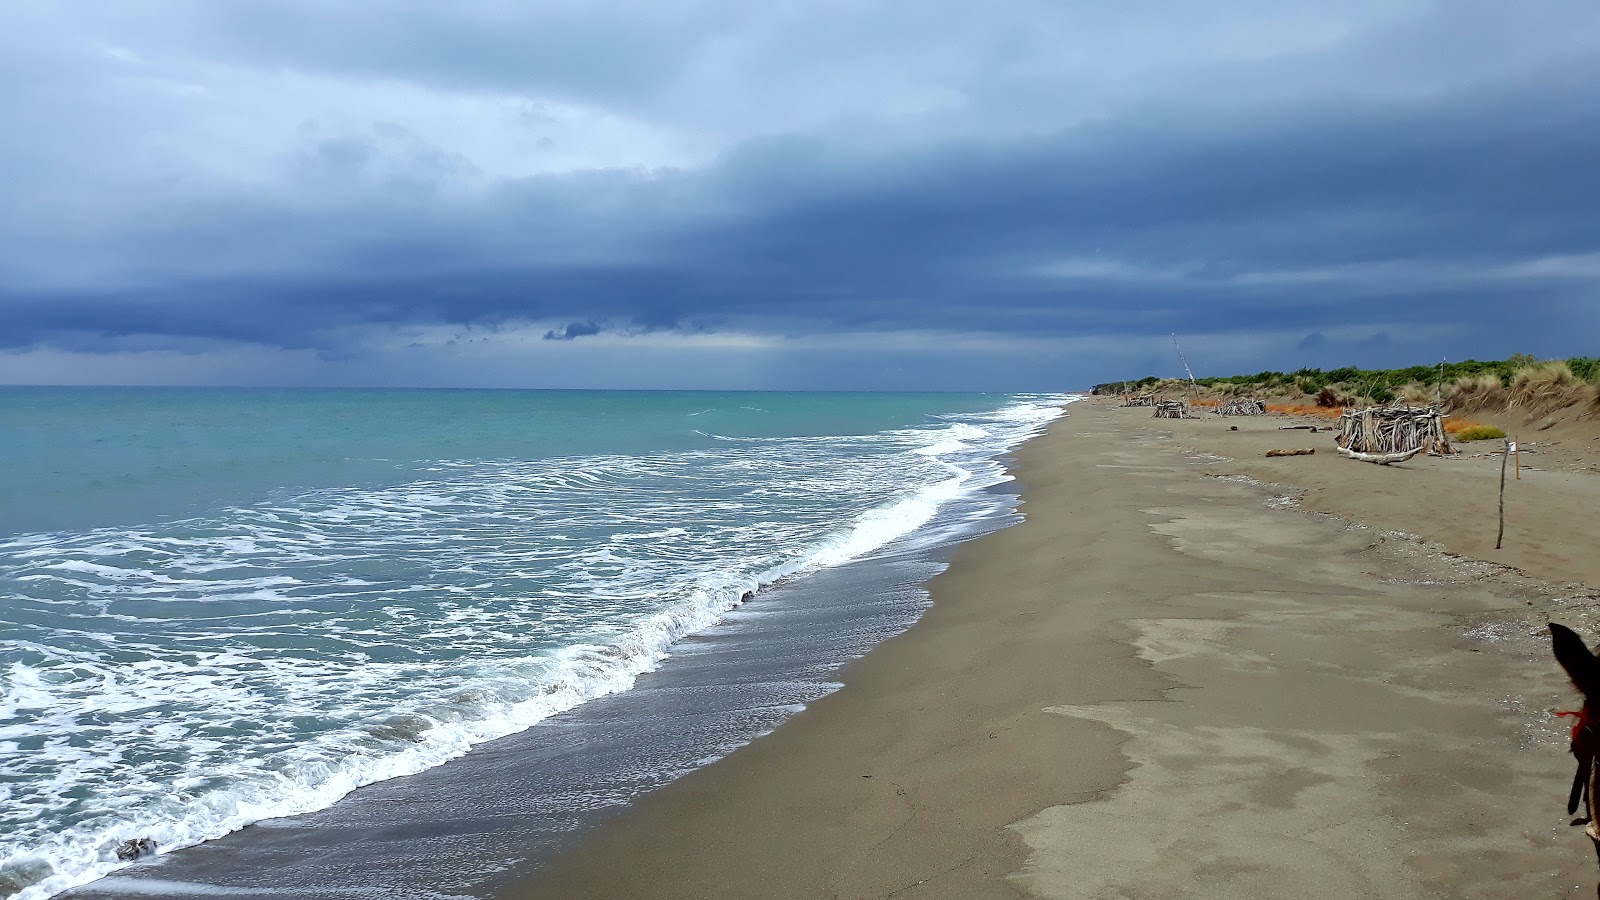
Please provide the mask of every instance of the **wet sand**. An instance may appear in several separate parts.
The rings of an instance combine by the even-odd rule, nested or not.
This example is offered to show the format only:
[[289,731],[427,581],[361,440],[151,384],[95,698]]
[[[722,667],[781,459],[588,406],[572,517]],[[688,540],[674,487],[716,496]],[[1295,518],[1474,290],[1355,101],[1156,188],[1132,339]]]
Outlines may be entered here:
[[[1429,460],[1388,469],[1335,458],[1325,438],[1276,430],[1282,419],[1151,421],[1148,411],[1084,402],[1017,454],[1026,522],[962,546],[950,569],[931,583],[935,605],[918,625],[847,668],[843,689],[815,703],[772,734],[646,797],[566,854],[502,892],[504,898],[1495,897],[1593,896],[1597,874],[1588,842],[1563,813],[1571,771],[1562,728],[1546,710],[1573,705],[1540,632],[1547,616],[1588,630],[1595,601],[1597,578],[1592,522],[1594,477],[1575,473],[1527,472],[1508,502],[1507,550],[1495,556],[1481,544],[1485,484],[1493,545],[1493,460]],[[1265,447],[1314,445],[1317,456],[1264,460]]]

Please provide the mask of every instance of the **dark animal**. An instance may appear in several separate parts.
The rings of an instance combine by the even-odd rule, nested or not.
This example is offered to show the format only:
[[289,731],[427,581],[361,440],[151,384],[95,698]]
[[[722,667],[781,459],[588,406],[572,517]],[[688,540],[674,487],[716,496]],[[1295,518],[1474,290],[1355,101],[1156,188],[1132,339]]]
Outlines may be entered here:
[[156,842],[147,837],[136,838],[123,841],[116,849],[116,855],[119,860],[130,861],[155,852],[157,846]]
[[1577,768],[1568,801],[1568,814],[1575,814],[1581,798],[1585,808],[1584,816],[1573,821],[1573,825],[1584,824],[1586,833],[1595,844],[1597,860],[1600,860],[1600,833],[1594,820],[1596,779],[1595,755],[1600,749],[1600,676],[1600,662],[1575,632],[1561,624],[1549,623],[1554,655],[1576,688],[1583,696],[1583,705],[1578,711],[1557,711],[1556,715],[1575,719],[1571,734],[1571,750],[1577,761]]

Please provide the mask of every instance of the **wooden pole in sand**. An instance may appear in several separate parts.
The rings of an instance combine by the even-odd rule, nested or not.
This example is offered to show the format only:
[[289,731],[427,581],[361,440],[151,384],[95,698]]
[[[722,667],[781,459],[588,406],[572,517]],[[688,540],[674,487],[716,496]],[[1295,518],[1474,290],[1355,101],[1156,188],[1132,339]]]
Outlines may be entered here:
[[1514,436],[1511,443],[1514,462],[1515,480],[1520,480],[1520,448],[1518,440]]
[[1176,334],[1172,333],[1172,341],[1182,364],[1191,382],[1191,388],[1189,393],[1190,399],[1190,407],[1198,398],[1198,389],[1195,377],[1186,360],[1182,353]]
[[1507,463],[1511,453],[1511,444],[1509,440],[1505,443],[1502,461],[1502,466],[1500,476],[1499,505],[1499,530],[1497,536],[1496,550],[1502,549],[1505,519],[1504,510],[1504,492],[1505,488]]

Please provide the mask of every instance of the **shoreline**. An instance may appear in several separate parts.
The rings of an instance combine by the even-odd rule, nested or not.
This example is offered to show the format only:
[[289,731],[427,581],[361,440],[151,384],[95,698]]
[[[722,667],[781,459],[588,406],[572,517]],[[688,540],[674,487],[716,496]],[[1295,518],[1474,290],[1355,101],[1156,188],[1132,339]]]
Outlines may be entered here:
[[[1276,502],[1260,482],[1297,471],[1217,458],[1228,435],[1086,401],[1013,453],[1025,521],[960,546],[949,569],[929,583],[935,604],[912,629],[879,645],[843,671],[844,688],[813,704],[773,733],[643,798],[538,871],[524,873],[495,897],[785,897],[1262,896],[1583,895],[1594,890],[1593,864],[1562,816],[1570,772],[1561,732],[1539,710],[1570,697],[1531,622],[1573,610],[1559,592],[1510,570],[1456,559],[1413,539]],[[1339,481],[1384,478],[1363,501],[1382,519],[1406,520],[1440,485],[1373,466],[1388,475],[1329,470]],[[1567,546],[1504,560],[1530,572],[1583,573],[1581,532],[1567,521]],[[1340,494],[1324,485],[1307,489],[1309,507]]]
[[[362,890],[407,895],[483,896],[509,867],[536,864],[632,800],[773,730],[796,711],[836,688],[835,674],[878,642],[911,626],[928,606],[923,584],[944,566],[953,546],[1016,521],[1016,490],[996,457],[992,475],[938,509],[927,523],[858,558],[764,586],[758,602],[740,603],[714,627],[684,635],[661,666],[641,675],[632,688],[594,699],[415,775],[365,785],[324,809],[260,822],[216,839],[119,870],[58,896],[85,899],[176,890],[237,896],[335,897]],[[431,853],[416,853],[423,843],[438,845]]]

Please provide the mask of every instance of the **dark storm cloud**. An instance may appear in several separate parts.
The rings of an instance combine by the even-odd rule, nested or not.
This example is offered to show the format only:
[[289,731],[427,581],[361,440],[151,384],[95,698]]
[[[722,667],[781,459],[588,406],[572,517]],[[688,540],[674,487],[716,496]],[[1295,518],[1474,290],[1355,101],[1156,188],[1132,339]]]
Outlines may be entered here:
[[558,330],[547,330],[543,336],[543,340],[573,340],[578,338],[600,334],[603,328],[600,324],[591,321],[570,323]]
[[[286,0],[264,5],[160,3],[137,19],[112,7],[95,35],[29,7],[19,21],[50,39],[19,49],[8,69],[67,67],[62,87],[77,109],[13,82],[0,101],[40,126],[0,152],[12,208],[0,225],[0,348],[117,352],[131,338],[229,342],[340,355],[378,329],[538,327],[545,340],[727,332],[801,336],[856,332],[982,334],[1008,339],[1279,335],[1283,354],[1321,363],[1352,354],[1577,352],[1582,327],[1600,324],[1600,181],[1591,174],[1600,152],[1600,15],[1582,3],[1553,3],[1532,12],[1487,4],[1376,4],[1331,15],[1317,5],[1166,7],[1174,22],[1094,5],[1005,3],[981,18],[952,5],[944,29],[909,22],[900,4],[864,3],[854,11],[761,13],[711,2],[592,11],[578,5],[493,3],[338,10]],[[211,98],[257,104],[260,120],[283,123],[264,149],[256,127],[206,105]],[[147,129],[112,100],[149,102],[164,127]],[[97,127],[129,139],[110,157],[91,142]]]

